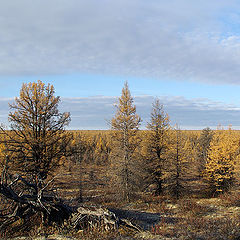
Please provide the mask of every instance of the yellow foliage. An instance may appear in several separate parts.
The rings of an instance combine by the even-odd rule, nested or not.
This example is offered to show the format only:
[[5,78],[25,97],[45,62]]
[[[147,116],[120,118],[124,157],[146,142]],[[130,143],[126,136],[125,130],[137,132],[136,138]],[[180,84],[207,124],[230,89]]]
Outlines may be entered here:
[[10,105],[11,112],[9,114],[9,120],[11,128],[11,131],[3,131],[3,135],[6,139],[4,140],[11,155],[10,159],[13,169],[18,170],[38,176],[45,179],[50,171],[54,169],[58,164],[61,156],[66,154],[71,139],[71,135],[64,130],[70,121],[70,113],[59,113],[58,106],[61,98],[55,95],[55,91],[53,86],[49,84],[45,85],[42,81],[38,80],[37,82],[23,84],[20,92],[20,96],[15,98],[14,103]]
[[209,151],[208,150],[207,162],[204,174],[204,178],[210,183],[214,190],[220,192],[225,190],[229,188],[234,178],[234,167],[239,158],[239,138],[235,131],[230,130],[217,130],[213,137],[212,142],[211,140]]

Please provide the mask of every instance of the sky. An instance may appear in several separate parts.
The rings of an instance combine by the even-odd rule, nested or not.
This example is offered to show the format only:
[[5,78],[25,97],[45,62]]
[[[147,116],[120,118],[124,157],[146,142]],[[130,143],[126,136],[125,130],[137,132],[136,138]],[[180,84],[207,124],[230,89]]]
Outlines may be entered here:
[[0,0],[0,122],[8,125],[8,103],[18,96],[22,83],[37,81],[39,79],[46,83],[54,84],[56,95],[61,97],[60,111],[70,111],[72,120],[69,129],[110,129],[109,122],[116,112],[114,105],[120,95],[124,82],[128,81],[130,90],[137,108],[137,112],[142,118],[142,128],[144,128],[150,117],[152,103],[157,96],[163,105],[164,109],[169,115],[172,125],[177,124],[183,129],[202,129],[206,127],[216,128],[220,124],[224,126],[232,125],[233,129],[240,129],[240,5],[238,0],[204,0],[200,1],[186,0],[113,0],[34,0],[14,0],[8,1]]

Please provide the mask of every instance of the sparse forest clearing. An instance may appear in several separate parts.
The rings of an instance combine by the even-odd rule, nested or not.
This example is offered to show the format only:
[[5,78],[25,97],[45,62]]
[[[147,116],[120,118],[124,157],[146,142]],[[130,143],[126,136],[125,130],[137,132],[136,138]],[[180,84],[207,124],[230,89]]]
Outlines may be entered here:
[[198,240],[240,240],[240,37],[240,0],[169,0],[21,0],[0,0],[0,198],[0,240]]
[[239,186],[240,178],[240,131],[219,129],[214,131],[208,128],[198,131],[186,131],[171,127],[168,117],[158,99],[153,103],[151,117],[146,130],[139,130],[141,119],[137,114],[127,83],[124,86],[115,117],[111,120],[112,128],[107,131],[68,131],[64,128],[70,120],[70,113],[59,113],[58,108],[59,97],[54,97],[54,89],[51,85],[45,86],[40,80],[36,83],[24,84],[16,103],[10,106],[14,110],[10,113],[11,131],[1,128],[1,177],[0,194],[1,198],[0,221],[0,230],[1,238],[17,238],[34,239],[40,237],[44,239],[179,239],[240,239],[240,190]]
[[[239,226],[240,194],[238,185],[237,172],[235,182],[230,192],[217,196],[213,197],[209,191],[209,185],[202,178],[198,176],[198,166],[192,157],[189,157],[189,169],[186,169],[181,179],[183,187],[181,191],[181,195],[178,201],[168,190],[167,180],[164,184],[164,193],[159,196],[154,195],[155,186],[150,185],[141,180],[142,188],[135,190],[134,195],[130,202],[126,202],[121,196],[119,189],[112,174],[111,143],[111,130],[108,131],[70,131],[74,136],[73,144],[76,144],[81,138],[82,153],[63,161],[58,169],[54,174],[56,177],[53,185],[59,197],[69,204],[74,206],[82,204],[97,206],[103,206],[109,209],[119,217],[126,218],[141,229],[141,232],[125,229],[110,234],[105,232],[88,232],[85,239],[113,239],[121,236],[123,239],[130,235],[132,239],[196,239],[201,237],[204,239],[221,239],[220,236],[224,239],[229,239],[233,236],[237,237],[239,233]],[[186,141],[197,140],[201,135],[201,131],[180,131]],[[148,133],[148,130],[139,132],[143,139]],[[192,152],[187,152],[188,156],[194,156],[196,149],[192,148]],[[240,131],[233,132],[240,138]],[[33,237],[35,229],[30,231],[33,231],[28,235]],[[59,231],[58,237],[63,234]],[[81,162],[77,157],[81,156]],[[67,236],[75,236],[71,234]]]

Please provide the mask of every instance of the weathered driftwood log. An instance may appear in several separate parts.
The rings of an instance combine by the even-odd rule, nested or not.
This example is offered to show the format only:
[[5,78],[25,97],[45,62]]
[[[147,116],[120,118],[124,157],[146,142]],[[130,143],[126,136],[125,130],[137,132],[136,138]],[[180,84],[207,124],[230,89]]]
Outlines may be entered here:
[[136,231],[141,231],[139,227],[135,225],[130,221],[126,219],[120,218],[117,216],[111,211],[105,208],[100,207],[96,206],[90,206],[82,205],[81,207],[77,208],[77,211],[73,213],[71,218],[70,219],[71,222],[70,225],[77,230],[82,229],[87,229],[85,228],[91,229],[100,228],[106,230],[106,231],[114,229],[118,229],[121,225],[132,229]]
[[119,220],[115,215],[115,214],[106,209],[100,207],[92,206],[86,206],[82,205],[84,206],[79,207],[76,212],[72,214],[72,216],[70,220],[71,222],[71,226],[75,228],[76,230],[88,228],[104,228],[105,230],[116,229],[118,228],[119,224]]

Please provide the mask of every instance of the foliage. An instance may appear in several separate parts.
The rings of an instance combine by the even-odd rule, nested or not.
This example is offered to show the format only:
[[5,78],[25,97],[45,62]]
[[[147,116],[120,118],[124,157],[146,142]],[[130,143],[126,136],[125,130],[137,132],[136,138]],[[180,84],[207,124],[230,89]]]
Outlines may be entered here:
[[12,111],[9,114],[9,121],[11,125],[11,131],[2,130],[2,143],[6,146],[6,150],[9,158],[11,167],[22,172],[24,172],[38,179],[38,183],[45,179],[48,175],[57,165],[61,157],[65,155],[71,136],[71,135],[64,130],[70,121],[70,113],[60,113],[58,109],[60,98],[54,96],[55,92],[53,86],[49,84],[45,85],[40,79],[37,83],[33,82],[34,83],[23,84],[20,92],[20,96],[15,98],[15,102],[9,105]]
[[111,121],[111,127],[113,131],[113,135],[112,135],[115,146],[114,150],[115,156],[117,156],[119,160],[118,172],[117,175],[121,178],[120,183],[123,187],[123,194],[125,199],[129,202],[130,197],[130,193],[133,186],[134,176],[133,168],[132,166],[134,154],[135,150],[138,145],[138,138],[137,134],[140,123],[140,117],[136,113],[136,107],[133,103],[133,99],[130,92],[127,81],[122,90],[122,94],[118,101],[117,110],[115,116]]
[[[239,188],[236,180],[240,172],[239,155],[239,147],[240,131],[218,129],[214,131],[207,128],[201,131],[189,131],[171,128],[169,119],[158,99],[154,100],[150,120],[147,125],[147,130],[139,130],[140,118],[136,112],[136,107],[126,82],[123,88],[121,96],[118,101],[116,114],[111,121],[111,131],[64,131],[70,120],[70,115],[66,113],[59,113],[58,108],[61,99],[55,96],[53,85],[44,85],[40,80],[37,83],[23,84],[20,95],[11,106],[9,120],[11,124],[11,131],[2,129],[0,143],[0,155],[2,162],[1,190],[4,188],[4,180],[8,185],[9,189],[21,200],[28,200],[23,204],[24,210],[27,203],[32,203],[44,212],[44,206],[49,207],[50,191],[57,190],[60,195],[75,203],[85,201],[90,201],[118,208],[123,205],[138,210],[148,210],[152,212],[159,212],[165,216],[172,216],[178,214],[176,222],[171,217],[167,218],[161,217],[161,221],[152,228],[153,234],[162,236],[189,239],[201,238],[212,239],[228,239],[239,236],[239,216],[223,219],[207,218],[218,207],[205,206],[194,199],[186,199],[187,194],[198,197],[204,192],[207,183],[213,193],[221,193],[227,191],[235,182],[235,188]],[[2,237],[6,234],[10,235],[19,231],[23,233],[31,232],[32,236],[42,223],[41,214],[32,215],[27,221],[19,219],[8,227],[8,233],[2,233]],[[109,234],[99,226],[93,231],[80,231],[78,237],[89,239],[105,239],[112,234],[112,238],[121,236],[121,231],[117,230]],[[230,193],[221,194],[218,200],[226,207],[240,207],[239,192]],[[65,168],[65,163],[69,163],[64,176],[59,177],[57,187],[47,182],[49,174],[61,163]],[[22,209],[13,205],[8,208],[10,202],[1,195],[1,215],[13,209]],[[6,181],[5,176],[9,166],[12,173]],[[124,200],[132,201],[131,206],[116,195],[120,193]],[[47,226],[46,232],[58,231],[53,227]],[[15,170],[26,176],[14,175]],[[13,214],[19,214],[19,210],[13,210]],[[31,187],[28,192],[24,184]],[[20,187],[14,187],[17,180]],[[149,194],[142,190],[149,189]],[[172,198],[176,204],[171,204]],[[174,207],[169,211],[169,205]],[[49,192],[44,193],[46,187]],[[37,184],[39,191],[35,190]],[[193,189],[198,191],[193,193]]]
[[159,99],[155,99],[152,106],[151,119],[149,123],[148,121],[147,127],[148,131],[145,138],[143,149],[142,153],[146,161],[147,179],[150,184],[152,183],[156,184],[155,194],[157,195],[161,194],[163,190],[164,172],[164,164],[167,158],[167,153],[169,145],[169,136],[170,124],[168,115],[164,112],[163,107],[160,103]]
[[183,134],[183,133],[178,126],[173,130],[171,132],[171,142],[169,148],[168,156],[169,160],[168,164],[165,169],[167,178],[167,182],[169,191],[172,195],[178,199],[179,199],[182,194],[184,186],[184,179],[186,176],[188,172],[189,168],[189,164],[191,164],[191,160],[188,159],[189,153],[191,150],[190,146],[190,142],[187,136]]
[[201,132],[201,134],[199,138],[198,139],[197,145],[196,160],[198,164],[198,170],[200,178],[203,174],[203,170],[204,171],[207,160],[207,156],[211,141],[213,137],[213,131],[209,128],[204,128]]
[[110,160],[110,156],[112,148],[112,144],[111,140],[110,131],[73,131],[73,141],[71,142],[73,157],[72,155],[73,164],[78,163],[104,165],[108,164]]
[[206,168],[204,173],[204,177],[208,182],[210,186],[213,193],[218,192],[222,192],[228,190],[232,184],[234,180],[234,164],[238,161],[239,155],[239,139],[233,131],[231,129],[227,130],[217,130],[213,137],[212,142],[211,140],[210,146],[207,157],[207,161]]

